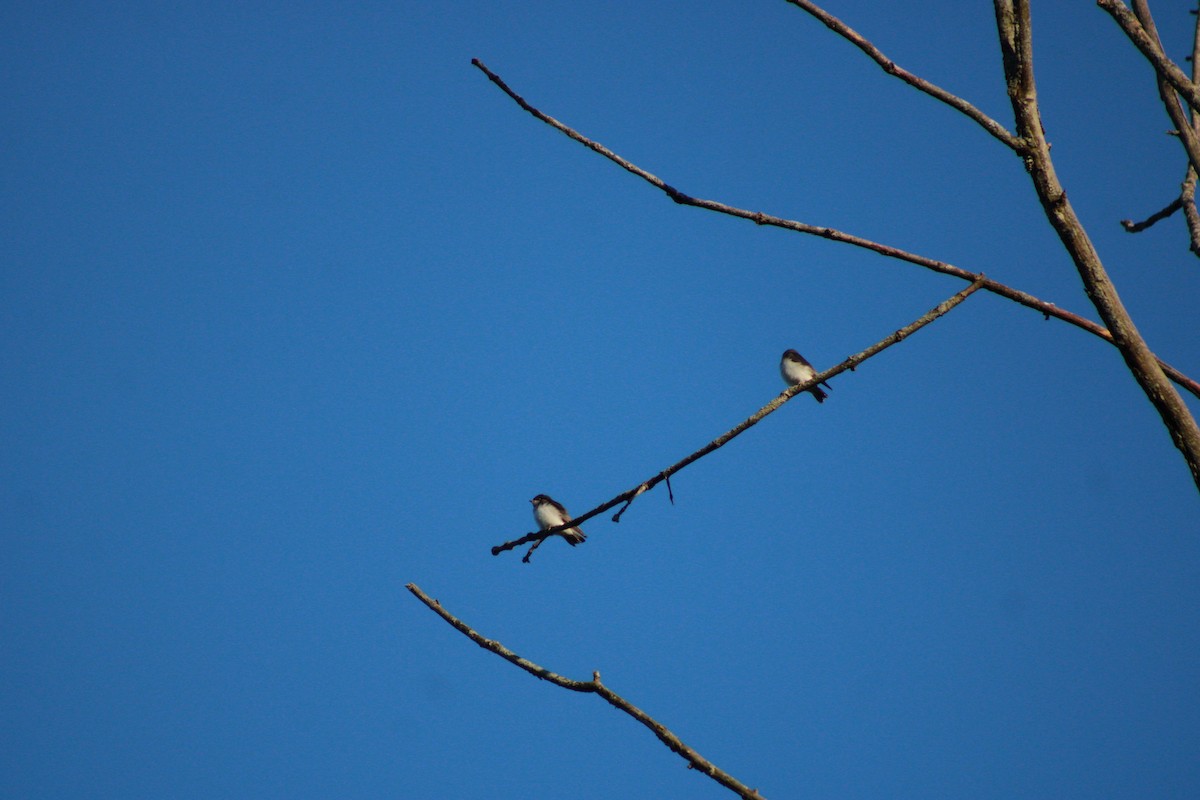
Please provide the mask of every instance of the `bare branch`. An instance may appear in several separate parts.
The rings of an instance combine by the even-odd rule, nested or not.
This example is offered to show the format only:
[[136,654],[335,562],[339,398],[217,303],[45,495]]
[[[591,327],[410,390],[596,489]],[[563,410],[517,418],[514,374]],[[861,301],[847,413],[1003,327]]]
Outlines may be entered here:
[[790,387],[741,423],[683,459],[634,487],[561,526],[528,534],[490,549],[494,556],[533,541],[535,545],[523,559],[527,563],[532,552],[540,542],[566,528],[575,526],[622,503],[626,505],[612,518],[615,523],[633,500],[687,466],[721,447],[760,421],[796,395],[848,370],[854,370],[861,363],[904,339],[948,312],[983,286],[983,277],[927,312],[916,320],[891,334],[879,342],[848,358],[836,366],[804,382]]
[[[1200,136],[1197,131],[1196,112],[1193,108],[1190,114],[1185,110],[1175,89],[1157,70],[1155,74],[1157,90],[1174,127],[1171,133],[1179,136],[1190,164],[1178,198],[1162,210],[1140,223],[1134,223],[1130,220],[1122,220],[1121,225],[1130,233],[1139,233],[1183,207],[1189,234],[1191,251],[1200,256],[1200,217],[1195,204],[1195,177],[1200,166]],[[1165,52],[1148,4],[1145,0],[1133,0],[1133,12],[1144,31],[1160,52]],[[1200,67],[1195,63],[1197,53],[1200,49],[1200,17],[1198,17],[1193,40],[1193,71],[1192,80],[1194,84]]]
[[1190,250],[1200,258],[1200,212],[1198,212],[1195,199],[1197,179],[1197,171],[1190,166],[1183,185],[1181,197],[1190,237]]
[[1097,0],[1097,5],[1110,14],[1131,41],[1143,54],[1159,74],[1168,81],[1193,109],[1200,109],[1200,89],[1174,62],[1169,59],[1155,40],[1144,28],[1132,11],[1120,0]]
[[[1190,249],[1195,255],[1200,256],[1200,213],[1197,209],[1195,198],[1197,176],[1200,171],[1191,165],[1187,172],[1181,194],[1190,240]],[[1200,83],[1200,14],[1196,14],[1196,23],[1194,27],[1192,57],[1192,83]],[[1190,118],[1193,132],[1200,131],[1200,115],[1195,109],[1191,109]]]
[[998,122],[985,114],[969,102],[902,68],[889,58],[872,43],[840,20],[808,0],[786,0],[791,4],[805,11],[860,49],[887,73],[896,77],[920,91],[959,111],[977,123],[994,137],[1013,150],[1020,152],[1021,141]]
[[[506,94],[530,114],[664,192],[679,204],[700,208],[766,225],[820,237],[847,244],[970,282],[981,280],[983,289],[1040,312],[1047,318],[1053,317],[1069,323],[1112,343],[1112,336],[1103,326],[1034,296],[951,264],[922,256],[831,228],[812,225],[759,212],[753,212],[713,201],[690,197],[669,185],[654,175],[530,105],[478,59],[471,62]],[[1200,383],[1160,360],[1159,364],[1170,377],[1193,394],[1200,398]]]
[[[1196,25],[1194,26],[1193,47],[1192,53],[1190,59],[1192,66],[1192,72],[1191,79],[1194,85],[1200,81],[1200,13],[1193,9],[1192,15],[1196,17]],[[1192,115],[1195,116],[1194,110]]]
[[1182,198],[1177,198],[1162,209],[1139,223],[1132,220],[1121,220],[1122,227],[1129,233],[1137,233],[1145,230],[1149,228],[1159,221],[1169,217],[1182,208]]
[[611,705],[629,715],[649,729],[670,749],[686,760],[690,768],[699,771],[746,800],[765,800],[756,789],[749,788],[713,764],[687,745],[666,727],[601,683],[599,671],[594,672],[592,681],[578,681],[563,677],[520,656],[497,641],[486,638],[444,609],[438,600],[431,598],[414,584],[410,583],[405,587],[423,603],[456,629],[481,647],[501,657],[537,677],[572,691],[597,694]]
[[1167,378],[1124,306],[1095,249],[1073,209],[1055,172],[1039,109],[1033,70],[1031,18],[1028,0],[994,0],[998,30],[1008,91],[1021,137],[1028,143],[1025,163],[1047,218],[1074,262],[1088,296],[1113,335],[1113,340],[1134,377],[1158,412],[1174,443],[1183,456],[1196,484],[1200,490],[1200,429],[1183,400]]
[[[1180,102],[1178,94],[1161,73],[1156,72],[1156,83],[1160,97],[1169,116],[1178,133],[1190,163],[1193,169],[1200,169],[1200,139],[1193,127],[1192,121]],[[1161,40],[1146,0],[1134,0],[1134,11],[1144,30],[1153,42],[1159,52],[1163,52]]]

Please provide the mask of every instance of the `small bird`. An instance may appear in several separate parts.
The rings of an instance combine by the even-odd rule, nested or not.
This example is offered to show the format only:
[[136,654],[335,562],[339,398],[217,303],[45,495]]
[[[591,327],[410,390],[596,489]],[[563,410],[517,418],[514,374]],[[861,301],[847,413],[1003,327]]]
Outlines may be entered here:
[[[810,363],[794,349],[788,349],[783,353],[780,365],[780,372],[785,382],[791,386],[810,380],[816,375],[816,371]],[[819,403],[823,403],[827,396],[826,392],[820,389],[817,384],[808,389]],[[833,388],[826,383],[821,383],[829,389]]]
[[[541,530],[546,530],[571,521],[571,517],[564,507],[545,494],[539,494],[530,500],[533,507],[533,515]],[[585,534],[577,527],[573,527],[558,532],[572,547],[586,540]]]

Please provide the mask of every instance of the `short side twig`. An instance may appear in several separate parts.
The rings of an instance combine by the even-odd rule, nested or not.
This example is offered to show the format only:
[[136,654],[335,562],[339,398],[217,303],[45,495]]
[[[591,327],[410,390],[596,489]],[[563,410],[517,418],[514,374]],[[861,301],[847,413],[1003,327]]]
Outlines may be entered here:
[[[1109,331],[1098,323],[1019,290],[959,267],[831,228],[812,225],[763,213],[746,210],[715,201],[694,198],[676,189],[661,179],[532,106],[478,59],[472,59],[472,64],[482,71],[491,81],[528,113],[661,190],[677,203],[748,220],[760,225],[772,226],[847,244],[970,282],[982,280],[982,289],[1037,311],[1047,318],[1053,317],[1073,325],[1111,343],[1113,339]],[[1160,359],[1159,364],[1169,377],[1188,391],[1200,398],[1200,383]]]
[[666,727],[601,683],[599,671],[594,672],[592,681],[580,681],[566,678],[520,656],[497,641],[485,638],[462,621],[446,611],[438,601],[428,596],[415,584],[409,583],[405,587],[423,603],[456,629],[481,647],[503,658],[536,677],[572,691],[597,694],[611,705],[627,714],[651,730],[658,739],[688,762],[689,767],[708,776],[746,800],[765,800],[756,790],[748,787],[713,764],[687,745]]
[[[744,421],[678,462],[643,482],[561,526],[527,534],[517,539],[492,547],[493,556],[531,542],[539,542],[567,527],[575,526],[622,503],[626,504],[613,519],[617,521],[634,499],[692,463],[721,447],[763,419],[793,397],[847,370],[853,370],[861,363],[900,341],[947,313],[973,293],[983,286],[983,276],[977,281],[924,314],[916,320],[891,334],[879,342],[848,358],[836,366],[817,375],[812,379],[790,387]],[[528,555],[522,561],[528,561]]]
[[1121,220],[1122,227],[1129,233],[1137,233],[1145,230],[1149,228],[1159,221],[1169,217],[1182,208],[1183,202],[1182,198],[1177,198],[1164,208],[1142,221],[1138,222],[1131,220]]
[[1020,152],[1022,144],[1018,138],[998,122],[967,101],[904,69],[889,58],[870,41],[836,17],[808,0],[786,0],[791,4],[805,11],[861,50],[887,73],[896,77],[918,90],[959,111],[977,123],[986,131],[1011,149]]

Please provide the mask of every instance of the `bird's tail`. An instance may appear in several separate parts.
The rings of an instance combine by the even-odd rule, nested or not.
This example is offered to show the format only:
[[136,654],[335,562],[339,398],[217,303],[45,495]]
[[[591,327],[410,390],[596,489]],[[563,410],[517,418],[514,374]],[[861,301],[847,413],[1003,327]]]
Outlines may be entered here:
[[564,531],[561,534],[572,547],[586,541],[586,535],[577,528],[572,528]]
[[828,396],[828,394],[817,386],[814,386],[810,391],[819,403],[823,403]]

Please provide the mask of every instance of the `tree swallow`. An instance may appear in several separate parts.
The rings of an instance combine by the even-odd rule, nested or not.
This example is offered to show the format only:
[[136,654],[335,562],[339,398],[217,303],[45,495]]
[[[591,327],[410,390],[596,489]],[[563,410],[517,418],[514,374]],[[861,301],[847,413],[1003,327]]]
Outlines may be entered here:
[[[812,379],[817,373],[809,362],[794,349],[788,349],[783,353],[780,365],[781,374],[784,380],[790,387]],[[819,403],[823,403],[828,394],[815,385],[808,389]],[[821,382],[825,387],[832,389],[827,383]]]
[[[530,501],[533,507],[533,515],[541,530],[546,530],[571,521],[571,517],[564,507],[545,494],[539,494]],[[558,532],[572,547],[586,540],[585,534],[577,527],[573,527]]]

